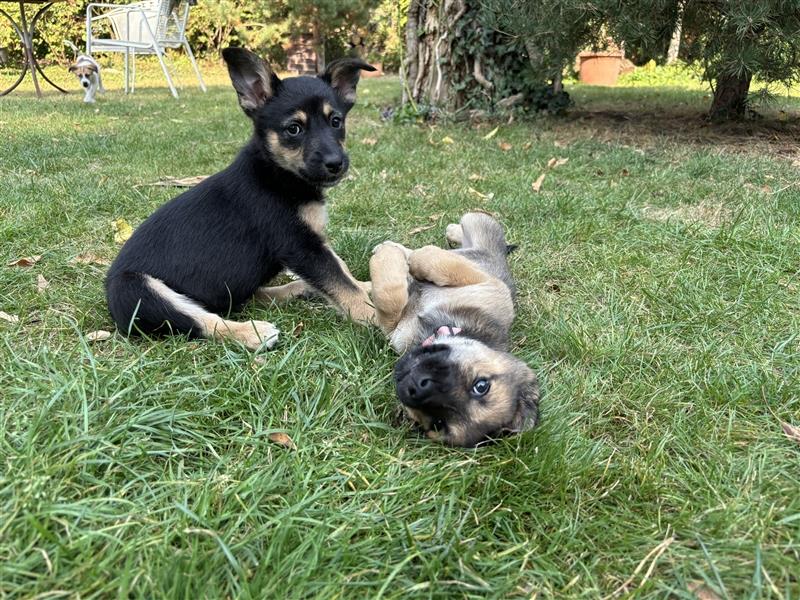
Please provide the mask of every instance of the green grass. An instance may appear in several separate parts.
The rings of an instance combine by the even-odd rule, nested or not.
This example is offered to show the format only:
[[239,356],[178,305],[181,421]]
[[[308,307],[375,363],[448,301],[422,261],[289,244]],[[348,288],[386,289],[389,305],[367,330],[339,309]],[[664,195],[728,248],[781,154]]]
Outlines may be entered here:
[[[221,70],[208,68],[209,94],[190,89],[175,103],[154,74],[133,98],[112,89],[94,108],[82,105],[78,94],[35,101],[28,92],[0,99],[0,310],[20,316],[19,324],[0,323],[0,597],[285,598],[603,597],[615,592],[639,597],[692,597],[688,589],[699,581],[726,598],[800,598],[800,445],[784,437],[781,420],[800,426],[800,204],[795,145],[774,136],[703,128],[693,91],[670,93],[686,102],[680,116],[696,126],[655,128],[586,117],[587,104],[624,101],[619,90],[573,89],[580,103],[572,117],[503,124],[494,138],[483,139],[497,124],[401,127],[381,122],[378,109],[394,102],[399,91],[396,79],[366,80],[348,127],[353,176],[331,192],[331,241],[359,277],[366,277],[371,246],[388,237],[413,246],[442,242],[444,225],[475,207],[498,213],[519,250],[511,256],[519,287],[519,315],[513,331],[514,350],[539,372],[544,392],[541,428],[477,451],[442,448],[418,438],[398,416],[389,374],[396,359],[379,332],[344,322],[322,303],[247,308],[246,317],[273,320],[284,332],[277,350],[256,356],[234,345],[180,339],[85,341],[86,332],[112,328],[102,293],[104,267],[71,262],[81,252],[115,256],[110,221],[122,217],[135,226],[176,191],[143,185],[168,176],[204,175],[224,167],[247,137],[249,127]],[[292,452],[267,441],[275,431],[288,432],[298,447]],[[5,267],[8,260],[40,253],[43,259],[32,268]],[[644,108],[657,92],[624,91]],[[569,158],[563,166],[546,169],[551,157]],[[539,194],[530,184],[546,171]],[[38,293],[38,274],[51,283]]]

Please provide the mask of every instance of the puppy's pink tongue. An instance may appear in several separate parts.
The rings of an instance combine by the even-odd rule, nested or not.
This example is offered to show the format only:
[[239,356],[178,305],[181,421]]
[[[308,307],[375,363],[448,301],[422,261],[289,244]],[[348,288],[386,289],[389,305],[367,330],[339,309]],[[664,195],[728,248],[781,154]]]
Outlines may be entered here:
[[424,347],[431,346],[434,342],[437,337],[447,337],[457,335],[463,330],[457,327],[442,326],[437,329],[435,334],[430,336],[424,340],[421,344]]

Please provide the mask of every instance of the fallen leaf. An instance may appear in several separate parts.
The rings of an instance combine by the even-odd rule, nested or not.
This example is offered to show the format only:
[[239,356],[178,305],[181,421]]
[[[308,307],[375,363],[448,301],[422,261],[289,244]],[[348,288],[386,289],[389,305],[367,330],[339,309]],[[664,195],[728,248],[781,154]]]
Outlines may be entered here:
[[688,584],[687,588],[692,593],[700,600],[720,600],[720,596],[703,582],[701,581],[693,581]]
[[781,424],[784,432],[788,439],[800,443],[800,427],[794,426],[786,422],[782,422]]
[[107,340],[112,336],[111,332],[103,330],[98,330],[86,334],[86,340],[90,342],[94,342]]
[[565,164],[570,160],[567,158],[557,158],[553,157],[548,161],[547,166],[549,168],[555,168]]
[[567,147],[567,144],[564,142],[559,141],[555,141],[554,144],[555,147],[559,148],[563,148]]
[[485,177],[476,173],[472,173],[468,178],[470,181],[474,181],[485,180]]
[[528,141],[530,142],[526,142],[522,147],[523,150],[527,150],[531,148],[532,146],[532,142]]
[[539,192],[545,178],[545,173],[542,173],[532,184],[532,188],[534,192]]
[[295,337],[299,336],[300,334],[304,329],[304,322],[300,321],[294,328],[291,334]]
[[1,311],[0,312],[0,320],[2,320],[6,321],[10,323],[18,323],[20,318],[15,315],[9,314],[5,312]]
[[508,151],[512,149],[513,148],[512,144],[509,143],[505,141],[502,141],[498,143],[498,147],[503,151]]
[[115,243],[122,244],[130,238],[133,232],[133,230],[129,223],[124,219],[119,218],[112,222],[112,228],[114,232],[113,238]]
[[144,184],[138,184],[134,186],[136,188],[145,186],[158,187],[194,187],[209,177],[205,175],[198,175],[196,176],[192,176],[181,178],[169,177],[155,182]]
[[409,235],[415,235],[419,233],[424,231],[429,230],[435,227],[435,225],[428,225],[424,226],[420,226],[413,229],[409,231]]
[[279,445],[291,450],[295,450],[296,446],[292,439],[285,433],[281,432],[273,432],[268,435],[268,439],[272,442]]
[[455,142],[454,141],[451,137],[447,136],[446,136],[440,141],[444,144],[452,144]]
[[499,129],[499,125],[483,137],[484,140],[489,140],[495,136],[498,133]]
[[72,263],[89,264],[93,264],[105,266],[110,265],[112,261],[98,256],[92,253],[81,253],[69,261]]
[[493,192],[487,193],[489,194],[484,194],[475,189],[471,187],[468,187],[468,191],[473,194],[480,198],[485,200],[489,200],[493,198],[494,197],[494,193]]
[[444,215],[444,213],[437,213],[439,214],[434,214],[429,216],[428,219],[435,222],[440,220]]
[[44,292],[49,285],[49,282],[43,275],[39,274],[37,276],[37,291],[40,293]]
[[362,144],[369,146],[373,146],[377,144],[378,140],[375,138],[363,138],[361,141]]
[[41,260],[42,256],[40,255],[33,255],[35,256],[22,257],[11,261],[7,263],[7,266],[26,267],[30,267],[34,265]]

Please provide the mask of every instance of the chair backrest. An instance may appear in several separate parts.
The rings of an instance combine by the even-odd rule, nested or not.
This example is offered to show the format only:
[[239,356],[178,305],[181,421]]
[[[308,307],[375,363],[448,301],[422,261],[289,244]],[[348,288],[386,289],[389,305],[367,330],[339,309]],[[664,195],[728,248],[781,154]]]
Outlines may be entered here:
[[186,24],[188,20],[189,6],[189,0],[146,0],[131,5],[127,5],[120,9],[110,11],[107,15],[111,22],[114,38],[139,43],[151,43],[150,31],[152,31],[157,43],[161,46],[179,45],[184,41]]

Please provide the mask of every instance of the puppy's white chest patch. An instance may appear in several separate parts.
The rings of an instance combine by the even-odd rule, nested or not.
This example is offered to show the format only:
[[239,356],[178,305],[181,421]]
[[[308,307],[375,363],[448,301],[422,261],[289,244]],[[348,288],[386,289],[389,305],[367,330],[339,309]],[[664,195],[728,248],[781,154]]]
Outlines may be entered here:
[[314,232],[323,237],[328,221],[328,212],[325,202],[311,202],[302,206],[298,213],[301,220]]

